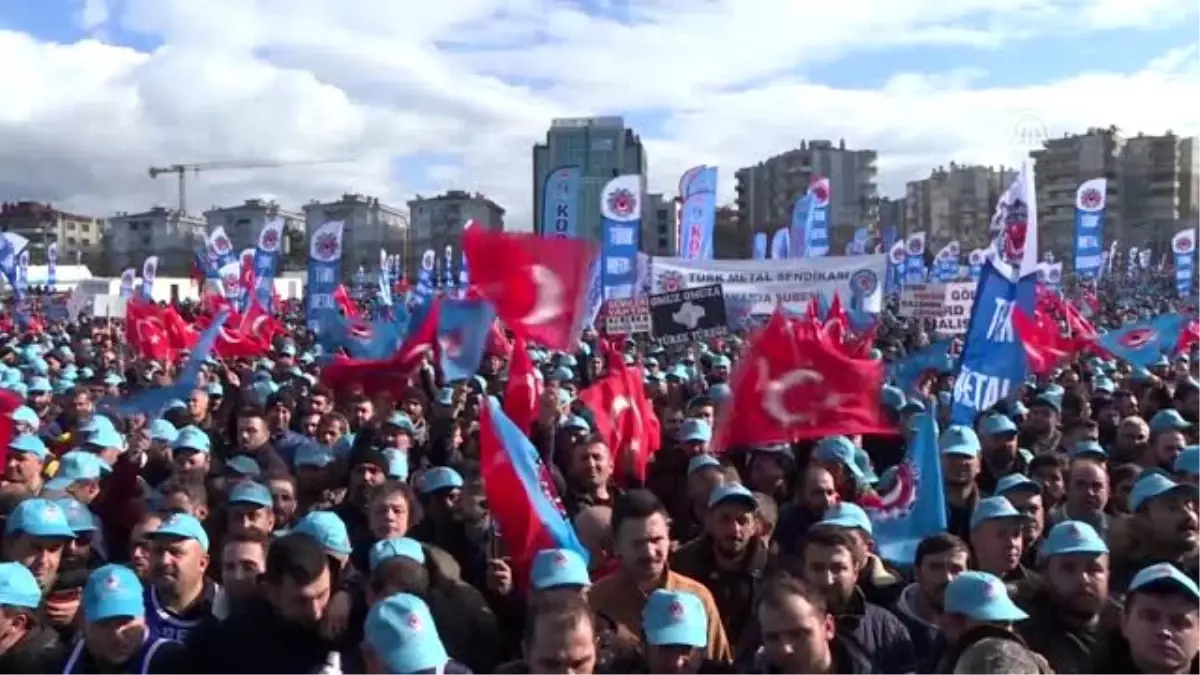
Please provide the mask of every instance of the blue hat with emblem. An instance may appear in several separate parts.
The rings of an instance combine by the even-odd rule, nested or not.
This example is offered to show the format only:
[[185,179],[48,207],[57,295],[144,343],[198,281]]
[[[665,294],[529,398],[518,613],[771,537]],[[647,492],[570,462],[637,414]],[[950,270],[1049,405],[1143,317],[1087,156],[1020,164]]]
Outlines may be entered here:
[[1107,460],[1108,454],[1101,444],[1097,441],[1089,439],[1083,439],[1074,444],[1069,453],[1070,458],[1085,457],[1101,460]]
[[1014,435],[1018,433],[1018,429],[1015,423],[1007,416],[997,413],[993,413],[984,416],[980,424],[980,429],[982,434],[991,436],[998,435]]
[[352,552],[347,528],[343,520],[335,513],[331,511],[318,510],[306,514],[291,531],[305,534],[317,540],[327,552],[337,555],[349,556]]
[[36,579],[25,565],[15,562],[0,563],[0,606],[30,609],[36,609],[40,607],[42,599],[42,591]]
[[293,462],[297,468],[302,467],[319,468],[327,466],[331,464],[335,461],[335,456],[331,451],[318,444],[314,441],[306,440],[297,447]]
[[819,440],[814,449],[813,456],[816,460],[827,463],[839,464],[846,468],[856,480],[863,478],[863,472],[857,461],[857,448],[847,436],[838,435],[823,438]]
[[1082,521],[1068,520],[1056,524],[1050,531],[1040,548],[1040,556],[1045,557],[1061,555],[1082,554],[1107,554],[1109,550],[1107,545],[1091,525]]
[[978,571],[967,571],[960,574],[946,586],[944,597],[944,611],[949,614],[961,615],[978,622],[1014,622],[1026,619],[1028,615],[1017,606],[1011,599],[1003,581],[990,573]]
[[386,421],[386,425],[397,428],[410,435],[414,435],[417,431],[411,418],[406,414],[402,412],[393,412]]
[[5,534],[10,536],[15,535],[25,535],[34,537],[74,539],[74,533],[61,506],[51,500],[43,498],[31,498],[20,501],[5,521]]
[[84,618],[90,624],[114,618],[142,618],[145,613],[144,590],[143,585],[131,568],[116,564],[107,564],[92,571],[87,580],[82,593],[82,606]]
[[178,438],[179,434],[179,430],[171,423],[164,419],[156,419],[149,426],[149,432],[151,440],[165,443],[172,446]]
[[102,426],[86,436],[85,445],[103,449],[112,448],[125,448],[125,442],[123,436],[114,428]]
[[939,449],[941,453],[972,457],[977,457],[981,450],[981,444],[975,431],[966,425],[950,425],[939,435]]
[[178,429],[178,434],[176,439],[172,446],[173,450],[200,452],[208,455],[211,451],[211,440],[208,434],[198,427],[191,425]]
[[699,471],[708,468],[712,468],[721,469],[722,467],[719,460],[711,454],[703,453],[690,458],[687,468],[687,476]]
[[210,541],[208,535],[200,521],[195,517],[189,514],[176,513],[171,515],[154,530],[146,534],[150,538],[167,538],[190,539],[197,541],[203,551],[209,551]]
[[40,420],[36,412],[30,407],[22,405],[16,408],[10,415],[11,419],[16,423],[22,423],[28,425],[36,431],[40,426]]
[[370,609],[364,627],[364,636],[367,647],[386,667],[386,672],[401,673],[441,672],[450,658],[440,637],[428,605],[420,597],[400,592],[381,601]]
[[818,524],[843,529],[859,529],[871,536],[873,530],[872,525],[868,516],[862,508],[856,504],[848,502],[840,502],[826,511]]
[[253,478],[261,475],[262,470],[257,461],[253,458],[247,455],[237,455],[228,459],[225,463],[226,469],[240,476]]
[[76,535],[89,532],[95,532],[98,528],[97,519],[87,506],[72,497],[65,497],[54,500],[64,511],[69,526]]
[[712,509],[724,502],[731,501],[739,502],[751,509],[757,509],[758,505],[757,499],[751,491],[739,483],[729,483],[718,487],[713,490],[709,497],[708,504],[708,508]]
[[1149,422],[1149,427],[1152,432],[1159,433],[1166,431],[1182,431],[1191,428],[1192,424],[1182,417],[1182,416],[1176,409],[1163,409],[1155,413],[1151,418]]
[[9,444],[8,449],[22,454],[26,454],[34,456],[41,461],[45,461],[48,457],[49,451],[44,442],[37,436],[33,434],[18,434]]
[[241,481],[234,485],[230,491],[227,504],[246,504],[261,508],[271,508],[273,504],[272,495],[267,487],[254,481]]
[[1168,494],[1187,494],[1196,492],[1196,487],[1189,484],[1175,482],[1162,473],[1156,470],[1149,470],[1142,473],[1135,481],[1129,495],[1129,507],[1132,512],[1137,512],[1146,502]]
[[700,649],[706,648],[708,644],[708,616],[702,601],[696,594],[677,590],[657,589],[647,599],[642,612],[642,624],[647,643],[652,646],[683,646]]
[[712,428],[706,420],[690,418],[683,421],[677,432],[677,440],[682,443],[693,442],[701,442],[706,443],[711,441],[712,437]]
[[1138,572],[1130,583],[1127,595],[1153,587],[1171,587],[1184,593],[1192,603],[1200,602],[1200,588],[1195,581],[1186,575],[1173,564],[1168,562],[1164,562],[1147,566]]
[[987,521],[1004,519],[1025,520],[1029,518],[1017,510],[1007,498],[999,496],[979,500],[972,513],[970,521],[970,529],[973,531]]
[[565,586],[591,586],[591,580],[587,564],[575,550],[556,548],[542,550],[535,555],[531,567],[531,584],[536,591]]
[[1002,497],[1013,492],[1027,492],[1033,494],[1038,494],[1042,491],[1040,484],[1021,473],[1013,473],[1003,477],[997,481],[993,495]]
[[389,559],[397,557],[404,557],[422,565],[426,564],[426,555],[421,543],[414,539],[406,537],[395,537],[380,540],[371,547],[368,557],[369,569],[374,570],[383,562]]
[[428,495],[441,490],[448,489],[462,488],[464,484],[462,476],[452,468],[442,466],[432,468],[424,472],[417,480],[417,490],[420,495]]

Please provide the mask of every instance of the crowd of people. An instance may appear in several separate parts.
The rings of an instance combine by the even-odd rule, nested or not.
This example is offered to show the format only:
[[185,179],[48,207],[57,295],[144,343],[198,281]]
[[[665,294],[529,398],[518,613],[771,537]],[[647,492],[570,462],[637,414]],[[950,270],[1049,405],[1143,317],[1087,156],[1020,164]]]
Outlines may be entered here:
[[[944,419],[954,365],[938,367],[910,391],[887,385],[880,398],[899,434],[831,437],[769,447],[714,449],[713,426],[730,400],[729,377],[746,342],[737,336],[666,350],[644,341],[625,341],[622,359],[640,370],[661,424],[662,443],[643,482],[626,477],[575,395],[605,372],[599,336],[589,330],[575,353],[528,350],[543,377],[538,416],[530,434],[585,552],[550,548],[517,565],[489,516],[478,449],[480,406],[504,392],[508,354],[488,353],[476,378],[447,384],[427,359],[398,398],[374,398],[320,384],[320,358],[294,304],[280,312],[290,332],[275,341],[269,359],[206,359],[194,390],[167,402],[160,416],[118,415],[112,402],[137,391],[170,384],[178,364],[136,360],[123,343],[120,321],[84,318],[0,337],[0,387],[18,397],[0,487],[4,563],[0,564],[0,671],[27,673],[714,673],[1196,673],[1200,638],[1197,354],[1166,355],[1149,370],[1085,354],[981,415],[972,427]],[[868,515],[858,504],[904,456],[916,417],[936,411],[948,527],[920,541],[910,565],[881,559]],[[873,358],[897,359],[929,339],[920,329],[886,313]],[[1097,324],[1117,324],[1163,298],[1122,291],[1103,300]]]

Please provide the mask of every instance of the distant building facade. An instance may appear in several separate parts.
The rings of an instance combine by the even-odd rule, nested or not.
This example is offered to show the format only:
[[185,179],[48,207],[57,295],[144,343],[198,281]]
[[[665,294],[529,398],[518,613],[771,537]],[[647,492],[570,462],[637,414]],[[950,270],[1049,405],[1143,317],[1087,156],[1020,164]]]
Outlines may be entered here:
[[359,194],[344,194],[341,199],[331,202],[311,202],[303,207],[305,223],[305,247],[315,231],[327,222],[342,221],[344,225],[342,266],[343,276],[353,274],[361,265],[370,271],[378,266],[380,250],[385,250],[394,254],[403,252],[408,244],[409,230],[409,214],[402,209],[381,203],[379,199]]
[[484,195],[457,190],[451,190],[442,195],[431,197],[418,197],[407,202],[411,221],[409,246],[404,253],[404,269],[409,278],[414,278],[422,253],[433,249],[441,266],[446,245],[453,248],[452,267],[457,279],[457,272],[461,263],[461,240],[465,224],[469,221],[474,221],[476,225],[491,230],[504,230],[505,209]]
[[1017,176],[1013,168],[966,165],[961,165],[951,162],[948,168],[940,167],[932,171],[929,177],[907,183],[904,201],[904,235],[922,231],[927,233],[927,248],[935,252],[951,241],[958,241],[964,251],[986,246],[990,242],[989,232],[990,220],[999,197]]
[[103,256],[102,246],[104,221],[94,217],[69,213],[55,208],[51,205],[30,201],[0,203],[0,230],[20,235],[30,240],[31,263],[38,264],[44,263],[46,246],[57,240],[60,264],[101,264]]
[[[304,233],[306,225],[304,213],[282,208],[274,202],[258,199],[250,199],[240,205],[229,207],[215,207],[203,213],[209,234],[218,227],[223,227],[232,244],[235,251],[255,247],[263,227],[275,218],[283,218],[286,232]],[[292,256],[291,246],[293,237],[284,236],[282,240],[282,259],[286,261]]]
[[657,193],[647,194],[643,204],[641,243],[641,251],[651,256],[672,257],[676,256],[678,233],[678,220],[680,216],[680,200]]
[[195,249],[205,239],[206,225],[204,219],[162,207],[156,207],[148,211],[139,213],[119,213],[107,219],[103,242],[104,274],[108,276],[119,275],[123,269],[134,268],[140,271],[144,259],[150,255],[159,256],[159,276],[189,276]]

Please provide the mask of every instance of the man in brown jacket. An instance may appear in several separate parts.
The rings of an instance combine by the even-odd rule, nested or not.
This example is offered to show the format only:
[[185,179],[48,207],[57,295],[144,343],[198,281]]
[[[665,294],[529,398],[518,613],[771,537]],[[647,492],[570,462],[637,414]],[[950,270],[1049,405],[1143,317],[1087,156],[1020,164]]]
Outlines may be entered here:
[[617,626],[619,632],[634,640],[641,641],[643,636],[641,623],[643,609],[649,595],[656,589],[690,592],[700,598],[708,618],[707,659],[728,663],[733,657],[716,604],[711,594],[701,583],[670,571],[667,566],[670,550],[669,519],[664,505],[654,494],[646,490],[633,490],[622,495],[614,505],[612,523],[616,552],[620,562],[618,570],[592,587],[588,598],[594,610]]

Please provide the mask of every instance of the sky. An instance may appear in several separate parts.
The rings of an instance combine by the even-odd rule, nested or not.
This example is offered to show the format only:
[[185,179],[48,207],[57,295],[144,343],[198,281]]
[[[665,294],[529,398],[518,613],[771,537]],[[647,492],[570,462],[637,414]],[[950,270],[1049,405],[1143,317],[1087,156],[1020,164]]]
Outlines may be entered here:
[[843,0],[819,3],[790,0],[442,0],[436,3],[315,0],[0,0],[0,200],[33,199],[98,217],[177,203],[175,177],[149,178],[148,167],[180,163],[223,162],[272,164],[264,168],[212,171],[188,176],[189,211],[265,196],[291,208],[355,191],[393,204],[454,188],[482,192],[505,207],[510,229],[531,229],[532,150],[554,118],[621,114],[647,145],[650,190],[671,194],[680,174],[694,164],[717,165],[721,202],[733,201],[733,171],[797,146],[801,139],[844,139],[848,148],[878,150],[880,192],[901,197],[906,183],[950,162],[1014,166],[1037,138],[1116,124],[1124,133],[1200,133],[1200,25],[1196,0]]

